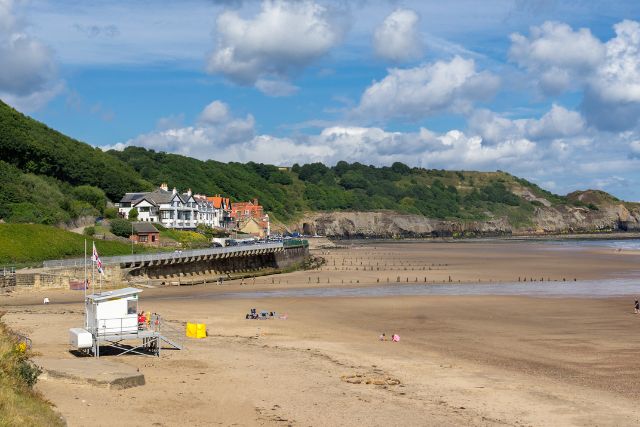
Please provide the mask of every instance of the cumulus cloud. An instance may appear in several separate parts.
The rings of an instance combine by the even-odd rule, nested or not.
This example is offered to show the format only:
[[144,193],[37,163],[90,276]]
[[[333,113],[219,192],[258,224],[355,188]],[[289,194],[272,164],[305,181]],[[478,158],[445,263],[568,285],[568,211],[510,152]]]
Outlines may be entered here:
[[598,67],[596,77],[593,82],[592,86],[605,101],[622,102],[640,102],[640,22],[626,20],[613,26],[617,36],[606,43],[606,60]]
[[229,110],[227,104],[224,103],[218,100],[215,100],[206,106],[199,116],[199,121],[205,124],[215,125],[218,124],[223,123],[229,120]]
[[629,143],[630,154],[632,158],[633,157],[640,158],[640,140],[636,140]]
[[424,47],[419,30],[419,16],[415,11],[407,9],[397,9],[385,18],[381,25],[375,31],[373,37],[373,42],[375,53],[380,57],[391,61],[398,62],[419,58],[421,55]]
[[399,118],[414,120],[442,112],[464,112],[469,111],[474,102],[487,99],[493,95],[499,86],[499,78],[488,72],[477,72],[474,61],[456,56],[448,62],[442,61],[407,69],[392,68],[386,77],[368,87],[362,96],[359,105],[354,112],[358,116],[369,119],[384,120]]
[[589,29],[583,28],[575,31],[567,24],[547,21],[540,26],[531,27],[529,38],[518,33],[510,35],[512,43],[509,53],[510,59],[537,75],[540,88],[547,94],[555,94],[568,89],[573,82],[583,80],[589,77],[589,73],[602,62],[605,55],[605,49],[602,43],[592,35]]
[[583,103],[583,107],[589,120],[602,129],[617,131],[633,128],[639,123],[640,111],[640,22],[626,20],[614,25],[616,36],[606,43],[606,57],[596,70],[588,85]]
[[220,101],[214,101],[203,109],[196,125],[154,131],[105,149],[123,149],[128,146],[139,146],[160,151],[173,152],[202,159],[214,159],[222,161],[255,161],[280,165],[289,165],[296,163],[322,162],[326,164],[334,164],[341,160],[356,161],[368,164],[384,165],[399,161],[412,165],[437,168],[488,169],[503,168],[514,162],[527,162],[538,157],[536,143],[523,137],[505,140],[495,144],[486,143],[479,135],[468,135],[458,129],[439,134],[422,127],[416,132],[391,132],[378,127],[338,126],[327,127],[315,134],[292,137],[278,137],[270,135],[256,135],[254,119],[249,115],[245,118],[236,118],[230,112],[228,106]]
[[30,36],[26,31],[26,25],[17,14],[15,9],[16,3],[12,0],[0,0],[0,98],[4,99],[19,109],[29,110],[40,107],[61,91],[60,83],[55,81],[55,66],[52,53],[48,46],[39,40]]
[[538,119],[530,118],[512,120],[489,110],[477,110],[470,116],[468,124],[470,131],[480,136],[489,143],[498,143],[505,140],[525,138],[537,141],[550,141],[560,139],[581,139],[585,137],[586,125],[585,121],[579,112],[569,110],[557,104],[553,104],[550,110]]
[[615,36],[605,43],[594,37],[588,29],[574,30],[566,24],[551,22],[545,22],[541,27],[532,27],[529,37],[513,33],[509,58],[529,72],[542,92],[546,94],[557,94],[572,88],[584,91],[582,109],[588,122],[601,130],[622,131],[636,127],[639,122],[640,112],[640,23],[630,20],[625,20],[614,25]]
[[236,83],[244,85],[252,85],[261,80],[262,90],[268,94],[275,93],[279,95],[284,94],[282,81],[322,56],[341,41],[344,33],[344,26],[341,20],[326,7],[309,0],[304,1],[288,2],[281,0],[264,0],[260,12],[251,19],[242,18],[236,10],[226,10],[217,17],[217,44],[208,61],[207,70],[211,73],[220,73]]
[[[121,150],[129,146],[138,146],[160,151],[171,152],[202,159],[216,158],[231,148],[237,148],[237,145],[253,139],[255,135],[255,120],[250,114],[243,118],[234,117],[230,114],[228,106],[224,103],[216,100],[206,106],[200,114],[196,125],[191,126],[168,128],[161,128],[156,131],[140,135],[123,143],[112,145],[103,148]],[[233,156],[238,155],[234,151]]]

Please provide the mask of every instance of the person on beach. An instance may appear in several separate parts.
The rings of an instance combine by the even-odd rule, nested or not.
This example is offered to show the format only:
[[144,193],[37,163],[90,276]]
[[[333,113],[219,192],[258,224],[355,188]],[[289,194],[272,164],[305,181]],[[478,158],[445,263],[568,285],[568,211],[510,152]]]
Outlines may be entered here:
[[639,300],[635,300],[634,308],[635,310],[635,314],[636,314],[640,313],[640,304]]
[[385,333],[382,333],[379,337],[379,341],[386,341],[386,337]]
[[400,336],[397,334],[393,334],[392,337],[392,342],[399,342],[400,340]]

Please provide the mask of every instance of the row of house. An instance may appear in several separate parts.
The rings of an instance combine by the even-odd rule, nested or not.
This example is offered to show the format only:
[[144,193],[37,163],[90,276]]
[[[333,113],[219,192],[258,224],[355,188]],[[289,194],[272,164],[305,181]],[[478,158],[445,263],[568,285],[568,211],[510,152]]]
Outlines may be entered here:
[[[126,193],[117,205],[120,217],[129,218],[130,211],[135,208],[138,213],[138,221],[143,222],[158,223],[167,228],[191,230],[202,224],[209,227],[243,231],[262,237],[270,235],[270,227],[269,218],[256,199],[246,202],[231,203],[230,199],[220,195],[210,196],[192,193],[191,188],[185,193],[178,192],[176,188],[169,190],[168,185],[164,183],[157,189],[150,192]],[[248,227],[251,231],[245,231]]]

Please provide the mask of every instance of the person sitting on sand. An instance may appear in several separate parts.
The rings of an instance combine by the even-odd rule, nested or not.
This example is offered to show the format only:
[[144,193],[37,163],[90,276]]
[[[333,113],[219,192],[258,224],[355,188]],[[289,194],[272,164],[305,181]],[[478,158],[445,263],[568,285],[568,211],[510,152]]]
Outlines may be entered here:
[[397,334],[393,334],[392,337],[392,342],[399,342],[400,340],[400,336]]
[[636,314],[640,313],[640,302],[637,300],[635,300],[635,304],[634,306],[635,310],[635,314]]
[[379,336],[379,341],[386,341],[386,335],[387,334],[383,333]]

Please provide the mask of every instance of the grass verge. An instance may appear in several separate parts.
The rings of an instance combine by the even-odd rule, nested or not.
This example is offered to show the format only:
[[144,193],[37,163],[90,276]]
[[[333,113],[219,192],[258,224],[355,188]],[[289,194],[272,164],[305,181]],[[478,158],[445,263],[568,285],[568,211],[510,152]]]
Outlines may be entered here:
[[[84,256],[84,242],[86,237],[88,246],[88,254],[91,255],[91,238],[51,226],[32,224],[0,224],[0,265],[15,265],[19,266],[32,265],[48,259],[58,259]],[[96,246],[100,256],[126,255],[131,253],[131,244],[114,241],[95,240]],[[134,245],[134,253],[148,252],[150,250],[140,245]]]
[[29,362],[29,350],[22,351],[16,340],[1,320],[2,313],[0,313],[0,426],[65,426],[63,420],[56,414],[48,403],[36,392],[32,388],[40,371]]

